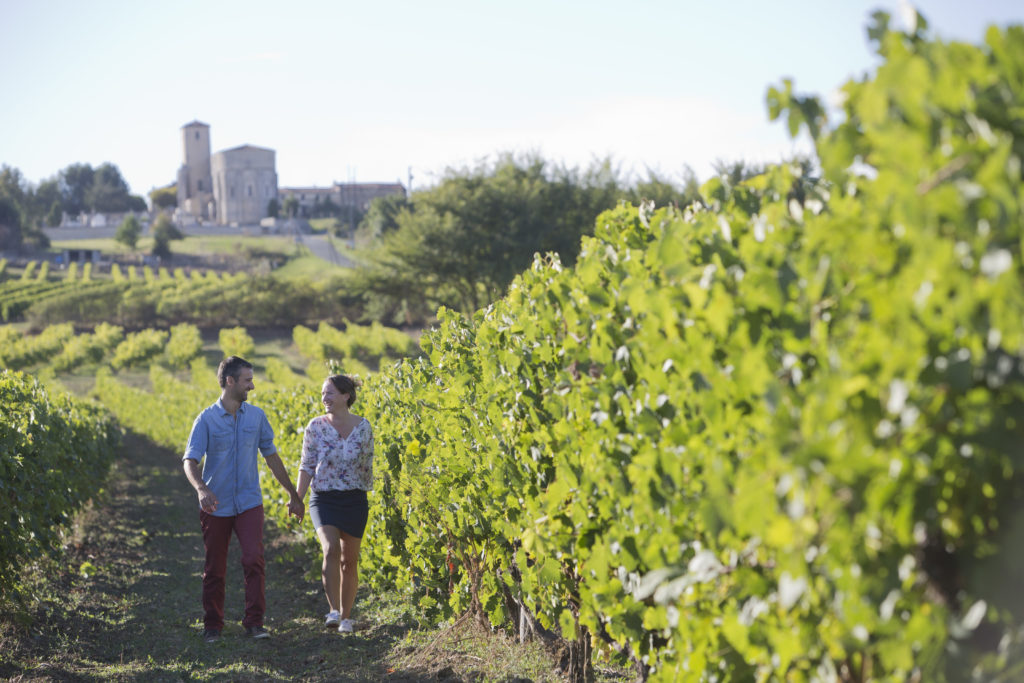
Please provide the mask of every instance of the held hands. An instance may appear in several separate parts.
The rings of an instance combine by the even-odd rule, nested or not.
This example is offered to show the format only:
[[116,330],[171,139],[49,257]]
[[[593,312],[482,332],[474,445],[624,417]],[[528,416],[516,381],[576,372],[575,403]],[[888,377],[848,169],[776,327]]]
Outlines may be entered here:
[[289,513],[297,518],[301,522],[304,516],[305,508],[303,501],[299,498],[297,494],[292,494],[288,506]]

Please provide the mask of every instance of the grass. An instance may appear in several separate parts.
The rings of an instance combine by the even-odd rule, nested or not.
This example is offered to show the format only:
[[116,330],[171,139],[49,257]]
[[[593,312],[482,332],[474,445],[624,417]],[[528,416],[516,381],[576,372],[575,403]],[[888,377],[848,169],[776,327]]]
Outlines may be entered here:
[[315,281],[326,280],[341,273],[346,270],[312,255],[305,255],[290,259],[282,266],[273,271],[275,277],[287,279],[305,279]]

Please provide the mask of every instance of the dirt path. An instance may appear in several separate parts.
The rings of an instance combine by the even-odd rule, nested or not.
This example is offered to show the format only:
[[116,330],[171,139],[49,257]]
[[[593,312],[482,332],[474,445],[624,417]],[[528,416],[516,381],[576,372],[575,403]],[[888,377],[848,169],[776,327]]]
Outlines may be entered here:
[[194,494],[183,475],[178,455],[129,433],[107,490],[96,507],[83,515],[62,563],[36,595],[29,627],[15,630],[8,624],[0,637],[0,677],[15,681],[84,680],[131,680],[332,681],[425,680],[424,674],[388,670],[388,656],[407,630],[402,615],[392,612],[390,617],[361,592],[356,605],[364,629],[345,636],[321,628],[321,614],[326,611],[319,583],[306,577],[309,561],[285,560],[290,542],[267,528],[267,625],[273,637],[262,641],[247,640],[239,623],[243,611],[242,580],[236,541],[229,556],[225,631],[218,644],[201,642],[200,574],[203,554]]

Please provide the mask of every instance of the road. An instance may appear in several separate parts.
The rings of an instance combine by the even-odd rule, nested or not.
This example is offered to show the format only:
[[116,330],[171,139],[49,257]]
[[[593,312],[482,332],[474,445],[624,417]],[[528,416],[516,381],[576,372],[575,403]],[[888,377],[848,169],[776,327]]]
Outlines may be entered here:
[[306,235],[300,234],[295,237],[296,243],[305,245],[314,256],[341,267],[351,268],[357,266],[352,260],[337,251],[334,247],[329,237],[325,235]]

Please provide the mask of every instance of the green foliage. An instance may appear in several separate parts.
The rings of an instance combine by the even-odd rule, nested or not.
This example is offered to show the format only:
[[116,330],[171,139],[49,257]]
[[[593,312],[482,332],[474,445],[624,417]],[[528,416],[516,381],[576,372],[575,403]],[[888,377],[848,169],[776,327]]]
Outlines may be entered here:
[[134,249],[141,234],[142,230],[141,224],[134,215],[128,215],[117,228],[114,239],[132,249]]
[[[403,304],[418,313],[441,304],[468,313],[501,296],[513,277],[529,265],[535,253],[556,252],[570,265],[576,258],[580,237],[590,231],[597,215],[622,200],[655,191],[659,200],[673,197],[669,182],[653,176],[639,188],[628,188],[607,162],[584,172],[554,166],[536,157],[519,159],[507,155],[491,166],[486,164],[471,170],[449,171],[438,186],[415,194],[409,201],[395,196],[375,201],[361,230],[363,237],[379,238],[365,266],[357,273],[353,286],[361,286],[383,309],[380,317],[387,319]],[[687,204],[693,188],[677,191],[674,196]]]
[[169,336],[167,331],[155,329],[146,329],[131,333],[115,348],[111,366],[116,370],[128,367],[137,367],[145,365],[163,353]]
[[[55,286],[44,289],[28,290],[18,294],[16,298],[6,303],[10,319],[21,317],[30,322],[33,327],[40,328],[63,321],[92,324],[111,319],[118,308],[126,289],[125,283],[111,280],[92,280],[83,274],[82,280],[76,282],[65,279]],[[85,264],[87,273],[91,264]],[[1,314],[5,306],[0,306]]]
[[296,373],[283,361],[277,358],[272,357],[267,359],[265,369],[266,375],[270,383],[281,387],[288,388],[304,385],[311,385],[312,379]]
[[442,311],[440,328],[421,340],[425,356],[371,377],[359,400],[376,431],[378,477],[368,537],[388,540],[363,546],[368,581],[400,587],[441,616],[473,606],[496,625],[514,626],[521,607],[579,649],[641,660],[654,680],[772,680],[869,675],[882,680],[986,678],[1021,667],[1023,602],[1015,596],[1024,490],[1018,445],[1024,435],[1024,302],[1020,186],[1024,134],[1009,111],[1024,99],[1024,29],[989,30],[984,49],[889,32],[878,39],[884,63],[872,79],[847,84],[842,122],[830,129],[819,106],[785,88],[772,91],[773,115],[810,127],[825,178],[809,179],[799,163],[770,169],[744,182],[716,177],[701,189],[701,202],[685,211],[623,208],[601,216],[572,269],[553,257],[540,258],[510,286],[508,296],[469,319]]
[[156,188],[150,191],[149,195],[152,206],[156,210],[167,210],[177,207],[177,185],[173,184],[162,188]]
[[154,241],[154,245],[152,251],[153,255],[163,258],[169,257],[171,253],[170,246],[170,241],[183,239],[184,235],[175,227],[166,213],[160,213],[154,221],[150,229],[150,233]]
[[192,359],[200,355],[202,351],[202,338],[199,330],[194,324],[182,323],[171,327],[166,353],[167,363],[173,368],[185,368]]
[[298,212],[299,206],[299,202],[297,198],[291,195],[290,195],[283,200],[281,207],[285,215],[290,218],[294,218]]
[[46,552],[56,551],[72,515],[102,487],[119,441],[119,433],[110,417],[95,405],[47,392],[36,380],[17,372],[2,371],[0,375],[0,440],[0,497],[4,500],[3,511],[4,521],[0,528],[0,604],[8,604],[18,592],[18,579],[26,564]]
[[235,327],[231,328],[220,328],[218,338],[219,346],[225,357],[233,355],[240,356],[244,358],[251,357],[255,347],[254,341],[244,327]]
[[[5,344],[0,349],[0,369],[19,370],[46,361],[59,353],[67,341],[73,337],[74,333],[73,326],[69,323],[50,326],[37,335],[24,336]],[[9,339],[13,339],[13,335],[7,333]]]
[[[22,220],[21,213],[15,200],[0,193],[0,249],[9,250],[18,248],[23,243]],[[0,175],[8,170],[6,166],[0,171]]]
[[219,391],[213,372],[207,376],[208,385],[204,386],[178,381],[172,374],[156,365],[151,365],[150,370],[150,381],[155,391],[150,392],[130,387],[120,382],[105,367],[97,373],[93,394],[106,408],[116,415],[121,424],[165,447],[183,450],[193,421],[198,412],[216,400]]
[[79,334],[68,339],[59,354],[54,357],[52,364],[53,369],[58,372],[65,372],[84,364],[101,362],[104,357],[123,340],[123,331],[121,327],[104,323],[99,323],[92,334]]
[[109,320],[126,327],[170,326],[181,323],[230,325],[245,322],[256,325],[292,324],[309,319],[340,320],[361,310],[359,298],[339,295],[337,282],[312,283],[304,280],[279,280],[271,276],[255,277],[242,273],[221,278],[212,271],[205,276],[186,277],[176,269],[175,277],[157,278],[148,266],[143,269],[145,280],[138,278],[136,268],[130,267],[126,279],[119,268],[113,267],[110,280],[93,279],[88,283],[67,278],[48,284],[33,282],[38,270],[33,266],[31,287],[16,280],[0,281],[0,321],[27,320],[39,328],[67,320],[86,326]]
[[63,218],[63,214],[61,206],[59,202],[55,201],[51,206],[50,210],[46,213],[46,225],[50,227],[59,227]]
[[314,362],[310,374],[315,378],[322,376],[325,362],[334,360],[347,369],[345,373],[365,375],[367,365],[382,365],[388,357],[401,357],[411,355],[414,351],[415,344],[409,335],[397,329],[385,327],[376,321],[367,326],[362,326],[346,321],[344,331],[339,330],[324,322],[320,323],[316,331],[301,325],[293,328],[293,339],[300,352]]

